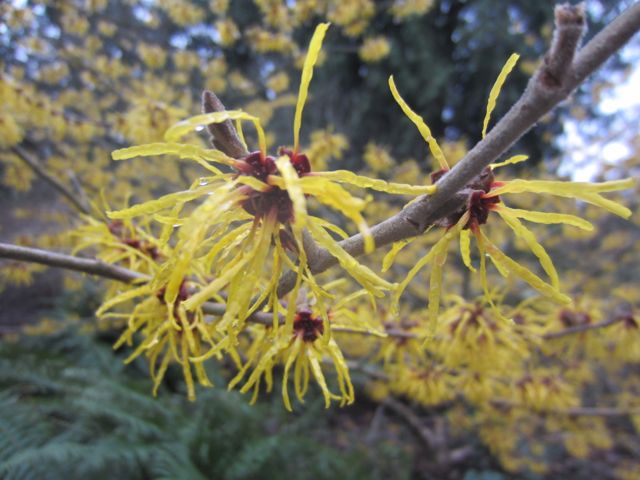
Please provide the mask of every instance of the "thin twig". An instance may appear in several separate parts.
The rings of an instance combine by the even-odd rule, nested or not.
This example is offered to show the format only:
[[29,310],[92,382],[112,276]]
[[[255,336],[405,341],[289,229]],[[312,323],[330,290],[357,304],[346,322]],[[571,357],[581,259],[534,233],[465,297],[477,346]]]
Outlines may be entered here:
[[604,417],[610,417],[631,416],[640,415],[640,408],[627,408],[605,407],[581,407],[559,408],[532,409],[531,406],[522,404],[505,399],[492,399],[491,404],[498,408],[510,408],[525,409],[533,413],[542,414],[551,414],[567,416],[581,416]]
[[16,144],[11,150],[26,164],[41,178],[44,180],[67,199],[78,211],[84,214],[90,214],[90,208],[62,183],[52,175],[28,152],[22,147]]
[[119,266],[106,263],[96,259],[91,259],[62,254],[51,251],[2,243],[0,243],[0,258],[4,258],[13,260],[30,262],[82,272],[128,283],[138,280],[149,280],[148,276]]
[[[99,260],[73,256],[46,250],[3,243],[0,243],[0,258],[41,264],[80,272],[129,283],[139,280],[149,280],[150,276],[119,266],[105,263]],[[592,330],[609,327],[625,319],[621,316],[617,316],[611,319],[592,324],[569,327],[562,330],[541,335],[542,339],[549,340]],[[336,332],[372,336],[397,338],[402,340],[422,338],[417,334],[398,328],[387,328],[382,336],[371,331],[356,329],[344,326],[334,326],[331,331]],[[223,303],[205,302],[202,306],[203,312],[210,315],[219,316],[224,315],[227,305]],[[273,325],[273,314],[269,312],[258,312],[254,312],[247,320],[266,325]],[[279,315],[280,324],[284,322],[284,315]]]
[[588,324],[572,326],[559,331],[551,332],[541,335],[541,339],[547,340],[559,338],[566,336],[603,328],[616,324],[624,320],[624,317],[619,316],[611,319],[592,324]]
[[399,417],[405,421],[424,443],[427,449],[431,450],[439,443],[434,432],[427,428],[423,421],[416,415],[410,407],[391,397],[388,397],[383,400],[382,404],[391,410]]

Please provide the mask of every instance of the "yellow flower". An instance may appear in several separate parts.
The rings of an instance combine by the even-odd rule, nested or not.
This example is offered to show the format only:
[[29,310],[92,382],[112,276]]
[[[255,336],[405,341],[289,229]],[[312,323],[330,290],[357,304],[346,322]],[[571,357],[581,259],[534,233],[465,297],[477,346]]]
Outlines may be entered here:
[[281,71],[269,77],[267,81],[267,86],[276,93],[281,93],[289,88],[289,77],[285,72]]
[[[350,378],[348,367],[340,349],[332,336],[329,317],[324,310],[317,311],[307,306],[295,306],[295,302],[291,302],[294,306],[287,309],[287,320],[283,328],[275,329],[270,326],[256,326],[253,330],[255,339],[248,351],[246,364],[229,384],[231,389],[242,380],[249,369],[253,368],[252,373],[240,390],[243,394],[254,388],[252,403],[256,400],[263,377],[269,392],[273,388],[272,369],[278,363],[284,364],[284,374],[282,382],[282,395],[285,406],[290,412],[292,408],[288,389],[290,373],[293,373],[294,390],[299,401],[303,404],[311,374],[321,389],[325,400],[325,407],[329,408],[332,400],[337,400],[342,405],[354,403],[354,390]],[[340,394],[331,393],[321,367],[326,356],[334,365]],[[331,319],[341,316],[341,308],[339,307],[331,312]]]
[[453,377],[443,366],[433,363],[419,362],[407,363],[395,366],[389,370],[391,380],[390,385],[391,390],[396,394],[403,395],[412,400],[426,406],[431,406],[440,404],[455,398],[456,392],[452,385]]
[[140,57],[146,66],[151,69],[160,69],[165,65],[167,54],[165,50],[159,46],[142,43],[138,45],[137,51]]
[[393,170],[398,170],[393,168],[396,163],[389,151],[388,148],[378,145],[373,142],[367,143],[363,157],[369,168],[375,173],[387,172]]
[[6,148],[14,146],[18,144],[22,141],[24,134],[22,129],[18,124],[12,115],[5,112],[0,111],[0,148]]
[[433,349],[442,360],[444,365],[451,369],[461,369],[468,370],[474,373],[497,372],[507,372],[512,370],[517,361],[528,356],[526,340],[514,327],[512,323],[499,316],[494,315],[480,303],[472,304],[460,303],[444,312],[435,337],[433,341]]
[[[204,360],[225,352],[237,360],[236,345],[247,326],[246,321],[254,312],[267,311],[273,314],[274,321],[269,334],[269,348],[255,354],[256,369],[248,384],[253,385],[271,369],[277,359],[286,358],[285,372],[295,364],[297,372],[311,371],[323,390],[327,401],[337,397],[324,386],[319,361],[324,354],[332,358],[337,367],[342,403],[352,401],[353,393],[345,363],[328,327],[327,299],[333,297],[316,282],[307,262],[305,234],[327,250],[352,277],[363,286],[368,295],[381,296],[393,286],[358,262],[339,245],[333,235],[346,236],[342,229],[307,212],[307,197],[336,210],[355,223],[364,237],[367,252],[373,249],[373,240],[362,214],[366,201],[351,195],[341,184],[345,183],[395,194],[419,195],[433,192],[434,186],[414,186],[367,178],[342,170],[327,172],[312,171],[313,158],[300,151],[300,133],[302,114],[314,68],[328,24],[320,24],[312,37],[304,67],[294,116],[292,149],[280,147],[277,158],[267,153],[267,138],[258,117],[236,110],[208,113],[190,118],[174,125],[165,132],[163,143],[154,143],[117,150],[112,155],[115,160],[169,154],[197,162],[210,175],[195,180],[190,189],[109,213],[112,227],[95,225],[86,242],[111,249],[110,260],[140,262],[137,246],[122,246],[130,239],[145,239],[141,232],[146,232],[150,243],[162,256],[150,259],[147,272],[152,276],[150,283],[107,301],[100,311],[104,314],[115,305],[137,298],[142,299],[128,318],[129,327],[119,344],[132,341],[133,332],[142,330],[145,337],[132,356],[145,353],[153,364],[162,352],[165,357],[159,371],[163,372],[171,358],[182,365],[191,396],[193,389],[189,363],[201,365]],[[249,122],[257,134],[259,149],[239,158],[232,158],[220,151],[181,142],[182,137],[200,127],[235,120],[241,142],[245,145],[242,122]],[[315,297],[313,317],[323,318],[324,331],[316,341],[305,340],[297,320],[308,314],[295,310],[295,301],[288,306],[284,326],[279,323],[277,282],[286,267],[296,273],[296,282],[290,297],[296,299],[303,283]],[[210,325],[203,324],[202,313],[210,299],[224,305],[223,317]],[[157,238],[148,233],[151,221],[161,225]],[[157,386],[162,376],[159,372],[155,376]],[[112,232],[114,225],[124,233]],[[285,403],[289,406],[285,390]]]
[[275,52],[286,53],[292,51],[294,48],[294,42],[288,34],[279,32],[271,32],[256,26],[257,27],[252,27],[246,31],[246,37],[256,52],[262,53]]
[[338,160],[342,158],[344,152],[348,146],[347,138],[342,134],[333,132],[331,127],[327,129],[314,131],[311,135],[311,143],[306,152],[310,159],[312,159],[314,168],[321,170],[325,170],[330,159],[334,158]]
[[35,178],[35,174],[31,168],[20,159],[17,155],[10,153],[3,153],[0,157],[0,162],[3,166],[4,171],[1,182],[5,186],[10,187],[18,191],[24,192],[29,190]]
[[[123,319],[126,323],[127,327],[114,346],[114,350],[124,345],[133,346],[135,335],[140,332],[143,338],[125,361],[129,363],[139,356],[143,355],[148,358],[150,374],[153,381],[153,392],[155,396],[170,363],[175,362],[181,366],[187,389],[188,399],[195,400],[194,372],[199,383],[204,386],[213,386],[200,362],[192,362],[191,357],[197,357],[218,343],[215,334],[205,322],[202,310],[198,309],[187,312],[183,303],[189,296],[189,288],[185,280],[180,284],[178,296],[174,301],[167,301],[166,289],[158,289],[153,282],[138,286],[133,286],[104,302],[97,312],[97,316],[103,321],[107,319]],[[111,312],[114,307],[135,301],[135,305],[130,312]]]
[[72,252],[74,254],[88,248],[96,249],[96,257],[109,264],[118,264],[135,271],[145,274],[154,271],[158,263],[168,254],[169,250],[167,246],[161,247],[160,242],[152,233],[147,222],[135,224],[130,220],[114,220],[106,223],[88,216],[84,216],[85,224],[71,231],[75,246]]
[[364,42],[358,51],[359,56],[364,62],[371,63],[378,62],[389,55],[391,48],[388,40],[382,36],[377,36],[375,37],[370,37],[365,39]]
[[347,2],[339,1],[331,1],[330,10],[328,16],[331,21],[342,27],[345,34],[354,37],[359,35],[365,30],[368,25],[370,20],[375,13],[375,3],[370,0],[352,0]]
[[390,12],[393,14],[395,22],[400,22],[411,16],[417,16],[425,14],[433,5],[433,0],[395,0],[390,8]]
[[[472,263],[470,247],[471,237],[475,238],[479,256],[480,275],[486,298],[491,302],[491,294],[487,279],[486,262],[487,256],[501,275],[506,278],[519,277],[543,295],[560,303],[567,303],[571,300],[560,291],[560,282],[554,266],[544,247],[539,243],[532,232],[522,223],[521,219],[535,223],[568,225],[586,230],[593,230],[593,225],[582,218],[567,214],[542,212],[510,208],[503,203],[501,195],[527,192],[541,193],[579,200],[595,205],[626,219],[632,214],[629,209],[601,195],[604,193],[627,189],[634,185],[633,179],[629,179],[597,183],[515,179],[510,181],[497,181],[494,176],[493,169],[527,160],[525,155],[516,155],[502,162],[495,163],[486,168],[465,187],[470,193],[466,205],[438,223],[447,230],[426,255],[411,269],[394,294],[392,308],[396,311],[400,295],[419,271],[428,264],[432,265],[429,296],[429,313],[431,330],[435,332],[442,284],[442,273],[450,242],[459,237],[460,251],[463,262],[473,272],[477,271]],[[542,268],[549,278],[550,284],[508,256],[489,240],[480,227],[486,223],[491,212],[496,212],[506,224],[537,258]],[[392,94],[403,111],[416,126],[425,140],[440,169],[431,175],[434,183],[449,172],[449,165],[442,150],[423,119],[411,109],[398,92],[394,80],[390,76],[389,83]],[[507,61],[490,92],[482,132],[484,138],[497,98],[506,78],[517,62],[519,55],[513,54]],[[403,244],[392,249],[385,261],[388,266]]]
[[550,369],[544,368],[537,368],[516,379],[514,383],[510,386],[509,398],[514,398],[518,404],[540,411],[571,408],[579,405],[580,401],[578,396],[573,386],[568,383],[560,374]]
[[215,26],[218,32],[220,39],[220,44],[225,47],[232,46],[240,37],[240,32],[237,26],[233,20],[229,18],[219,19],[215,24]]

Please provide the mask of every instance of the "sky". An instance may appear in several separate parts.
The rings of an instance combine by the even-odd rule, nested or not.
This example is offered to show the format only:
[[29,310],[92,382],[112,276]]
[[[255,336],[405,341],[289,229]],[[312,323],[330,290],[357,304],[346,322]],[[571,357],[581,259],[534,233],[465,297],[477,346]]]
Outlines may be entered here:
[[559,174],[568,175],[575,181],[590,181],[600,172],[602,164],[614,164],[627,158],[632,152],[628,142],[639,133],[638,128],[640,124],[640,39],[637,35],[621,52],[622,58],[630,64],[631,72],[625,79],[622,74],[609,80],[618,85],[604,93],[598,107],[598,111],[605,115],[613,115],[612,120],[607,127],[607,131],[602,133],[602,140],[594,142],[584,134],[583,130],[591,128],[574,119],[567,119],[564,124],[565,134],[559,143],[564,152]]

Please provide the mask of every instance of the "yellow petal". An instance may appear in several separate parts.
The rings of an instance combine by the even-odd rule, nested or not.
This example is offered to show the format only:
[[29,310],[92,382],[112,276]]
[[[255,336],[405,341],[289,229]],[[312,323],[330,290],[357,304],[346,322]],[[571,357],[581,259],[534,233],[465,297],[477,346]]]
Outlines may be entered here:
[[514,216],[504,209],[498,208],[497,212],[510,228],[515,232],[517,236],[523,239],[531,251],[539,260],[541,265],[549,277],[554,288],[559,289],[559,279],[553,262],[544,248],[537,240],[532,232],[528,229]]
[[303,109],[307,98],[309,85],[313,75],[313,70],[322,46],[323,39],[330,23],[321,23],[316,28],[310,42],[308,52],[304,62],[295,113],[293,130],[294,138],[294,152],[298,153],[299,141],[299,134],[301,126],[301,121]]
[[167,208],[172,207],[177,203],[182,202],[186,202],[198,198],[216,189],[208,186],[202,188],[198,188],[194,190],[187,190],[166,195],[157,199],[152,200],[122,210],[107,212],[108,218],[117,219],[123,219],[132,218],[137,216],[151,214]]
[[384,256],[382,264],[382,272],[386,272],[390,268],[394,261],[397,255],[404,247],[410,243],[412,239],[407,239],[393,243],[391,248],[389,252]]
[[331,392],[329,390],[323,373],[318,359],[313,352],[309,352],[308,355],[309,363],[310,361],[311,370],[316,380],[322,391],[325,401],[325,408],[329,408],[332,396]]
[[493,244],[481,233],[491,260],[498,266],[509,272],[514,274],[526,282],[545,296],[559,303],[566,304],[571,302],[570,298],[560,292],[555,288],[545,282],[525,267],[521,265],[505,254]]
[[294,218],[293,227],[299,231],[304,227],[307,221],[307,215],[306,202],[303,190],[300,184],[300,180],[288,156],[281,156],[276,161],[276,165],[284,181],[286,191],[293,204],[294,214]]
[[495,163],[493,163],[489,165],[491,169],[495,169],[501,167],[512,164],[515,164],[528,160],[528,156],[526,155],[515,155],[501,162]]
[[490,92],[485,117],[483,122],[482,137],[483,139],[485,137],[487,128],[490,120],[491,114],[495,107],[498,96],[507,77],[512,70],[519,59],[519,55],[514,53],[509,58],[503,67]]
[[151,292],[149,285],[143,285],[143,286],[127,290],[122,293],[115,296],[104,302],[96,312],[96,316],[101,316],[105,312],[111,308],[116,305],[140,296],[145,295],[149,295]]
[[374,295],[379,297],[383,295],[383,291],[393,288],[393,285],[379,277],[371,270],[367,267],[361,264],[341,247],[337,243],[322,227],[314,225],[311,221],[308,225],[310,232],[316,241],[325,248],[336,258],[344,270],[345,270],[366,289]]
[[187,396],[190,401],[195,401],[196,398],[195,393],[195,388],[190,365],[187,352],[188,348],[186,335],[183,335],[181,344],[183,355],[182,368],[183,366],[183,374],[185,382],[187,389]]
[[378,179],[374,179],[367,177],[358,175],[346,170],[334,170],[336,171],[319,172],[312,174],[315,176],[321,176],[338,182],[350,184],[364,188],[370,188],[375,190],[393,194],[417,195],[426,194],[433,194],[436,190],[436,185],[430,185],[422,186],[388,182]]
[[557,213],[553,213],[515,209],[501,205],[500,210],[506,211],[514,216],[534,223],[549,224],[564,224],[574,226],[587,231],[591,231],[595,228],[590,222],[579,217],[573,215]]
[[255,127],[258,134],[260,152],[266,155],[266,142],[265,135],[260,122],[259,118],[238,110],[228,110],[226,111],[208,113],[194,116],[176,123],[165,132],[164,138],[166,142],[176,142],[186,134],[199,127],[205,126],[214,123],[222,123],[228,120],[246,120],[252,122]]
[[461,230],[460,235],[460,251],[463,262],[466,267],[473,272],[477,272],[471,261],[470,250],[470,230]]
[[575,198],[596,205],[624,218],[628,218],[631,214],[631,210],[616,202],[602,197],[599,193],[616,191],[631,188],[636,182],[631,178],[627,179],[600,183],[578,182],[572,182],[537,180],[527,180],[517,179],[506,182],[504,185],[490,191],[487,196],[491,197],[507,193],[521,193],[525,192],[538,193],[546,193],[567,198]]
[[366,253],[371,253],[374,249],[374,242],[368,226],[361,214],[366,204],[364,200],[354,197],[347,191],[339,185],[327,179],[316,176],[305,176],[299,180],[305,194],[309,194],[313,196],[322,203],[338,210],[355,222],[364,239]]
[[424,121],[422,117],[415,113],[404,100],[399,93],[392,76],[389,76],[389,85],[394,98],[405,114],[416,126],[424,139],[427,143],[432,154],[437,161],[441,169],[446,170],[450,170],[446,159],[435,138],[433,137],[429,128]]
[[[130,147],[113,151],[111,156],[115,160],[124,160],[139,156],[152,156],[168,154],[178,155],[181,158],[212,161],[226,165],[234,166],[237,161],[217,150],[201,148],[195,145],[176,143],[161,143],[161,142]],[[206,168],[211,169],[208,165],[201,163]]]
[[286,362],[285,367],[282,383],[282,394],[284,403],[287,410],[291,412],[292,408],[288,392],[288,381],[289,371],[293,363],[298,356],[303,345],[303,340],[297,336],[290,351]]
[[343,239],[349,238],[349,234],[339,227],[328,221],[319,217],[313,216],[308,217],[317,224],[334,233],[341,237]]

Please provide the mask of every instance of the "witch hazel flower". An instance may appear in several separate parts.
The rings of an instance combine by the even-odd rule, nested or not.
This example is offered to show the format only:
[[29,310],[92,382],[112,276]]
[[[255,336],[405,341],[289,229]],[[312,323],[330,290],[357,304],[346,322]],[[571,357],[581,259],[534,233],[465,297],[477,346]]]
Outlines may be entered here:
[[[506,278],[516,277],[522,279],[541,294],[559,303],[570,303],[571,299],[561,291],[561,284],[553,263],[545,249],[521,220],[544,224],[563,224],[586,230],[593,230],[593,224],[575,215],[509,208],[504,201],[504,197],[521,193],[538,193],[574,199],[595,205],[624,218],[631,216],[631,210],[616,202],[606,198],[602,194],[631,188],[635,184],[632,178],[599,183],[519,179],[509,180],[497,180],[493,172],[498,168],[527,160],[526,155],[516,155],[502,162],[491,164],[468,183],[463,191],[468,194],[466,203],[459,209],[438,222],[437,226],[444,227],[444,234],[431,248],[428,253],[413,266],[393,294],[392,310],[397,311],[400,297],[413,278],[427,265],[431,265],[428,301],[428,313],[431,333],[435,332],[442,289],[443,269],[451,242],[458,239],[463,263],[473,272],[477,271],[471,260],[471,240],[475,239],[479,257],[480,277],[487,300],[491,302],[492,295],[487,276],[487,258],[493,264],[501,275]],[[496,213],[537,258],[549,281],[545,280],[506,254],[488,238],[482,228],[489,220],[492,212]],[[429,128],[421,117],[411,109],[401,96],[391,76],[389,82],[392,95],[405,114],[416,126],[426,142],[439,167],[431,176],[434,183],[449,172],[449,165],[446,158]],[[490,92],[482,132],[483,139],[501,89],[508,75],[518,61],[518,54],[513,54],[505,64]],[[389,267],[405,242],[393,247],[383,262],[383,271]]]
[[[248,319],[254,312],[265,311],[273,313],[273,331],[280,327],[276,310],[279,302],[277,282],[286,268],[296,273],[294,297],[303,284],[318,298],[316,308],[323,309],[325,300],[331,297],[316,281],[309,266],[305,244],[309,238],[336,258],[343,269],[372,297],[382,296],[394,286],[360,263],[340,246],[335,237],[347,237],[339,226],[308,212],[308,198],[335,210],[354,223],[363,237],[366,252],[374,251],[374,241],[362,214],[367,202],[351,194],[341,184],[401,195],[418,195],[434,193],[436,187],[393,183],[358,175],[346,170],[313,171],[313,160],[299,147],[302,115],[314,69],[329,24],[319,24],[313,35],[303,67],[293,124],[293,146],[279,148],[277,155],[267,153],[266,137],[259,118],[239,110],[219,111],[201,114],[179,122],[166,131],[163,142],[125,148],[112,152],[114,160],[169,154],[197,162],[209,175],[196,179],[190,188],[107,214],[114,221],[145,220],[159,225],[158,250],[171,252],[166,258],[162,258],[149,284],[148,295],[161,294],[167,309],[178,304],[185,312],[198,313],[211,300],[225,305],[222,318],[214,322],[213,330],[223,337],[204,354],[193,355],[190,361],[220,354],[225,351],[236,356],[235,347]],[[184,136],[203,127],[229,121],[235,122],[238,138],[247,153],[234,158],[222,151],[182,142]],[[249,123],[257,135],[258,150],[251,151],[247,148],[242,126]],[[190,288],[188,297],[181,298],[181,289],[187,280]],[[209,338],[198,333],[202,345],[210,345],[211,334],[208,327]],[[292,328],[293,316],[288,314],[286,328]],[[170,328],[186,328],[177,323]]]

